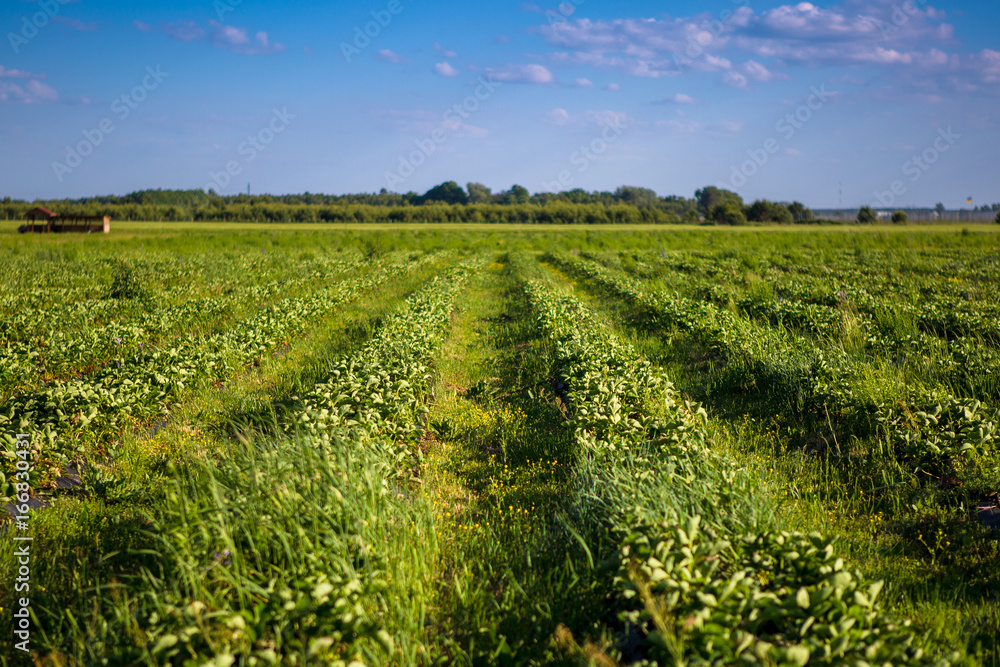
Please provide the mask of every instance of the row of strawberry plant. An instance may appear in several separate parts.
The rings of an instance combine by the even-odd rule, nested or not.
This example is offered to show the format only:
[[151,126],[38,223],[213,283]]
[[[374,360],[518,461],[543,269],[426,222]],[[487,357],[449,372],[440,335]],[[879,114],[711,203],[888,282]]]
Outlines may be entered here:
[[[954,250],[941,248],[901,253],[872,250],[843,250],[798,248],[790,252],[761,252],[753,254],[746,251],[716,250],[633,252],[636,259],[650,260],[657,266],[664,265],[687,274],[711,276],[724,273],[742,273],[747,269],[757,272],[772,269],[796,282],[821,286],[830,280],[849,285],[867,285],[878,297],[916,290],[925,297],[956,296],[986,300],[998,281],[995,251],[985,246],[977,252],[969,248]],[[951,279],[941,280],[945,272]]]
[[[940,336],[922,329],[935,326],[919,319],[907,305],[875,298],[859,287],[850,287],[835,294],[831,300],[789,296],[780,279],[748,282],[741,276],[732,276],[727,279],[689,277],[674,273],[656,273],[661,283],[696,300],[706,300],[722,308],[734,306],[753,319],[778,326],[788,325],[823,339],[829,339],[837,343],[856,328],[867,354],[873,359],[887,359],[898,365],[908,365],[918,369],[932,380],[953,387],[955,391],[985,399],[1000,399],[1000,351],[973,336],[955,337],[949,341],[946,329],[934,329]],[[606,266],[624,269],[638,275],[650,275],[646,266],[630,257],[620,260],[601,255],[588,255]],[[784,294],[775,296],[772,292],[773,285]],[[861,302],[869,305],[859,309]]]
[[92,439],[114,434],[126,425],[163,416],[186,388],[199,383],[223,378],[298,334],[310,324],[339,305],[375,288],[399,272],[415,269],[439,258],[433,254],[419,259],[388,262],[371,274],[322,289],[308,296],[287,298],[260,309],[258,313],[225,331],[206,335],[194,335],[170,342],[170,347],[144,347],[119,363],[80,380],[59,380],[29,393],[13,397],[0,407],[0,424],[8,434],[4,436],[8,458],[15,452],[11,433],[29,433],[37,449],[38,471],[56,472],[77,450],[82,435],[89,434]]
[[[88,374],[100,366],[121,361],[148,345],[161,345],[173,335],[207,327],[217,329],[240,314],[259,309],[279,296],[288,297],[338,277],[342,274],[360,268],[360,262],[352,266],[340,265],[330,272],[311,277],[276,281],[232,290],[222,296],[190,300],[177,305],[152,310],[142,309],[136,316],[97,327],[70,331],[57,331],[33,339],[21,341],[8,340],[6,346],[0,349],[0,396],[22,392],[42,381]],[[120,308],[129,305],[118,300],[110,300]]]
[[906,458],[919,468],[938,472],[992,453],[1000,414],[975,399],[957,399],[941,389],[914,384],[880,384],[881,395],[874,395],[857,380],[877,372],[865,364],[852,359],[842,349],[821,347],[785,331],[760,326],[711,304],[687,299],[674,294],[650,292],[640,281],[612,272],[602,266],[567,255],[548,256],[553,262],[640,307],[652,326],[690,330],[705,346],[727,358],[731,380],[743,391],[769,392],[773,397],[815,412],[816,416],[834,414],[862,432],[886,427]]
[[[804,325],[822,327],[827,319],[837,316],[830,309],[850,308],[874,323],[887,309],[899,317],[910,320],[919,330],[945,340],[964,337],[983,340],[993,345],[1000,344],[1000,307],[991,296],[994,290],[979,283],[971,284],[960,278],[957,267],[949,266],[947,281],[942,275],[943,265],[932,275],[916,277],[910,274],[895,276],[879,272],[871,273],[846,265],[835,270],[825,267],[832,274],[821,276],[804,276],[797,272],[768,271],[758,267],[778,298],[776,315],[802,317]],[[709,297],[724,301],[729,298],[728,286],[746,281],[741,267],[718,256],[690,257],[680,261],[647,253],[633,253],[626,263],[638,273],[662,278],[674,271],[686,274],[684,282],[695,291],[703,290]],[[900,295],[910,294],[920,298],[901,299]],[[799,306],[794,305],[796,300],[803,303]]]
[[[291,439],[268,450],[252,464],[242,457],[218,463],[223,471],[208,483],[213,493],[198,487],[206,481],[195,475],[180,493],[172,494],[161,513],[158,550],[166,561],[184,563],[178,577],[152,580],[157,608],[144,630],[153,660],[173,664],[224,655],[252,664],[345,664],[350,661],[390,661],[387,652],[406,665],[425,653],[414,634],[422,633],[422,623],[400,630],[400,607],[408,607],[403,554],[412,549],[433,552],[434,531],[428,515],[409,505],[410,469],[426,406],[432,360],[450,326],[450,314],[470,272],[483,263],[478,258],[436,277],[406,300],[402,308],[386,320],[363,348],[333,363],[326,378],[301,397],[294,397],[282,424]],[[218,591],[253,591],[249,602]],[[235,479],[232,488],[212,483],[220,477]],[[275,482],[257,485],[258,474]],[[194,601],[211,601],[198,609]],[[418,534],[425,544],[413,544]]]
[[41,277],[24,271],[19,280],[32,282],[32,287],[0,294],[0,333],[6,341],[26,341],[58,332],[128,322],[142,316],[146,308],[144,303],[132,303],[120,297],[143,295],[163,306],[179,306],[192,299],[223,296],[236,290],[288,281],[327,278],[356,267],[362,261],[359,252],[307,261],[278,261],[256,257],[229,258],[215,254],[185,259],[151,260],[147,258],[130,263],[101,256],[94,264],[77,271],[87,277],[87,286],[66,288],[55,285],[34,285],[37,281],[50,279],[44,271]]
[[631,348],[605,329],[576,298],[535,281],[524,287],[541,326],[554,343],[561,377],[568,386],[569,421],[586,453],[577,468],[581,522],[605,527],[616,546],[620,618],[643,634],[646,664],[746,664],[803,665],[810,662],[837,664],[947,664],[927,656],[911,631],[881,612],[877,599],[882,582],[869,582],[838,559],[831,539],[822,535],[782,531],[768,525],[768,508],[757,492],[751,473],[710,449],[704,408],[680,399],[666,378]]

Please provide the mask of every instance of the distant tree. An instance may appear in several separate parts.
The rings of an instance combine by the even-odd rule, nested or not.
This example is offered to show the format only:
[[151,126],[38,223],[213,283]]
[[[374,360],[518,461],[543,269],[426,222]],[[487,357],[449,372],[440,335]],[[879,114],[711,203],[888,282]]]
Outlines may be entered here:
[[781,224],[791,224],[793,221],[793,217],[788,208],[781,204],[772,202],[765,200],[757,200],[752,204],[744,209],[747,220],[755,222],[769,222]]
[[509,192],[513,201],[512,203],[520,204],[527,203],[530,198],[530,193],[524,186],[514,184]]
[[893,213],[891,220],[895,224],[907,224],[908,220],[908,215],[904,211],[898,210]]
[[493,196],[493,202],[498,204],[509,205],[528,203],[531,199],[530,194],[527,189],[519,185],[513,185],[511,189],[497,194]]
[[464,204],[468,203],[468,197],[465,192],[458,184],[453,181],[448,181],[432,188],[420,198],[420,203],[441,202],[452,204]]
[[743,200],[737,193],[710,186],[695,191],[695,198],[697,201],[700,212],[708,217],[715,208],[720,205],[729,203],[741,207],[743,206]]
[[995,222],[996,224],[1000,224],[1000,212],[998,212],[997,217],[996,215]]
[[747,220],[743,212],[743,206],[730,202],[716,205],[711,211],[711,217],[717,224],[736,225],[745,225]]
[[861,224],[873,224],[876,222],[877,218],[876,214],[870,206],[862,206],[859,210],[857,217],[857,222]]
[[573,203],[591,203],[593,200],[592,196],[587,192],[581,188],[575,188],[573,189],[561,194],[569,201]]
[[615,190],[614,195],[620,202],[641,208],[655,208],[659,202],[659,199],[655,191],[645,188],[630,186],[621,186]]
[[813,212],[801,203],[796,201],[789,205],[788,204],[788,209],[792,216],[794,222],[801,222],[815,219]]
[[945,206],[940,202],[935,205],[935,212],[938,214],[939,218],[943,218],[945,216],[946,212]]
[[779,224],[791,224],[794,222],[794,218],[787,206],[780,204],[775,204],[772,214],[772,222]]
[[756,200],[750,205],[744,208],[744,212],[748,221],[757,222],[763,222],[769,220],[769,216],[772,203],[765,200]]
[[485,203],[490,203],[492,200],[492,194],[491,189],[486,186],[479,183],[470,182],[467,184],[468,198],[469,202],[474,204]]
[[679,217],[682,217],[690,211],[694,213],[696,220],[698,213],[698,206],[696,200],[674,195],[670,195],[660,199],[659,206],[662,210],[670,212]]

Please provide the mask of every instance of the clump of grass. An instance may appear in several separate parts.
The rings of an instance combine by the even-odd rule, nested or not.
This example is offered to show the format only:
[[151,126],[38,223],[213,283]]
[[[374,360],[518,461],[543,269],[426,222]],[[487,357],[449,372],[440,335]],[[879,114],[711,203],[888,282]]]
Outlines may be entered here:
[[152,295],[142,271],[136,263],[119,259],[114,265],[112,282],[106,294],[106,298],[123,300],[128,299],[143,301],[151,300]]

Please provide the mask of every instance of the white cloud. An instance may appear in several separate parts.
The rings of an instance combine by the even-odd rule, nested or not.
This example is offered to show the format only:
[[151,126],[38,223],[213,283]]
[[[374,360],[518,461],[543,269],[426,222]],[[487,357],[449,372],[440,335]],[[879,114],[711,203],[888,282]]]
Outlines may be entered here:
[[450,136],[458,137],[483,138],[489,135],[489,131],[484,128],[467,124],[456,119],[451,121],[444,121],[440,123],[440,127],[448,132]]
[[446,61],[434,65],[434,71],[442,76],[449,77],[455,77],[459,75],[459,72],[451,65]]
[[720,24],[721,30],[707,31],[704,26],[716,18],[707,13],[686,19],[625,19],[592,21],[588,19],[561,22],[551,25],[538,27],[534,30],[550,43],[570,50],[549,54],[545,57],[555,63],[585,65],[617,70],[632,77],[655,78],[679,74],[678,61],[685,61],[685,66],[697,70],[728,69],[728,60],[717,55],[727,45],[736,26],[746,21],[752,11],[747,8],[738,8],[728,24]]
[[217,47],[236,53],[247,55],[255,55],[279,53],[287,49],[283,44],[271,43],[266,32],[260,30],[250,37],[246,28],[225,25],[212,20],[208,24],[208,30],[193,21],[182,21],[173,23],[161,22],[154,27],[137,19],[132,26],[143,32],[151,32],[155,29],[179,41],[190,42],[201,39],[207,36],[209,41]]
[[209,24],[212,30],[210,36],[212,43],[218,47],[237,53],[247,55],[256,55],[277,53],[285,50],[285,46],[281,44],[274,44],[270,43],[267,33],[262,31],[257,32],[251,40],[246,29],[222,24],[210,20]]
[[409,59],[388,49],[380,49],[372,56],[375,59],[383,62],[397,64],[411,62]]
[[58,93],[52,88],[35,79],[30,79],[24,85],[0,80],[0,103],[40,104],[57,102],[59,98]]
[[587,111],[584,116],[591,122],[601,126],[607,126],[617,127],[633,125],[634,121],[624,112],[619,112],[608,110],[603,111]]
[[763,65],[756,61],[750,60],[743,64],[741,69],[745,75],[757,81],[764,82],[768,82],[774,79],[775,75]]
[[[58,93],[52,88],[40,82],[46,75],[15,69],[8,69],[0,64],[0,103],[10,103],[33,104],[53,103],[59,100]],[[15,84],[14,80],[21,81]]]
[[555,108],[545,114],[547,119],[553,123],[560,126],[569,124],[571,122],[571,118],[568,112],[562,108]]
[[580,77],[582,78],[577,78],[574,82],[577,86],[587,88],[593,88],[594,85],[592,81],[586,78]]
[[535,55],[539,60],[559,66],[591,67],[616,71],[628,77],[653,78],[670,77],[689,72],[720,72],[725,84],[744,89],[751,81],[764,84],[788,77],[783,70],[792,67],[830,67],[875,68],[894,88],[905,87],[933,92],[973,90],[998,81],[994,63],[988,54],[961,55],[955,52],[954,26],[945,22],[946,13],[928,6],[922,9],[912,3],[901,11],[899,0],[842,0],[825,8],[811,2],[788,3],[762,11],[741,6],[726,20],[709,13],[683,17],[600,20],[580,19],[539,25],[531,30],[558,50]]
[[1000,51],[985,49],[972,57],[972,66],[980,75],[983,81],[990,83],[1000,83]]
[[621,88],[620,84],[616,83],[610,83],[603,87],[607,90],[612,91],[619,91],[622,89]]
[[458,53],[452,50],[444,48],[439,42],[434,42],[433,47],[436,52],[443,54],[445,58],[454,59],[458,58]]
[[689,95],[682,93],[677,93],[657,102],[663,104],[692,105],[701,103],[701,101]]
[[747,86],[747,78],[743,75],[734,71],[728,71],[723,76],[723,83],[732,87],[740,89],[745,89]]
[[0,79],[7,78],[44,78],[44,75],[33,74],[26,71],[14,69],[6,69],[4,66],[0,65]]
[[553,82],[554,78],[551,72],[544,66],[537,64],[528,64],[526,65],[508,65],[504,68],[487,70],[495,80],[503,82],[520,83],[547,84]]

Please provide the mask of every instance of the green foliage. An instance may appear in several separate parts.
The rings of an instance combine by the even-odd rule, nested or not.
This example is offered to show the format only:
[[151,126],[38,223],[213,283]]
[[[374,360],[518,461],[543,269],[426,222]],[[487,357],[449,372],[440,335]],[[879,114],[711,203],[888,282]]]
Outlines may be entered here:
[[[642,312],[657,326],[668,326],[690,331],[695,338],[728,361],[719,376],[720,387],[736,393],[765,395],[774,409],[793,414],[818,413],[828,419],[832,413],[842,422],[841,428],[863,436],[891,423],[896,439],[907,443],[902,454],[917,468],[925,463],[920,447],[934,455],[945,454],[938,462],[949,463],[971,442],[982,455],[1000,418],[993,411],[963,402],[932,385],[881,382],[884,370],[853,358],[846,350],[830,347],[802,337],[779,333],[769,326],[761,326],[716,305],[682,297],[671,292],[651,293],[636,279],[612,272],[597,264],[561,254],[553,258],[561,265],[642,308]],[[738,304],[749,313],[772,321],[798,323],[823,334],[844,326],[843,315],[831,308],[785,300],[777,304],[765,294],[753,294],[761,282],[750,281],[747,287],[748,296]],[[919,343],[914,316],[904,308],[890,309],[880,307],[863,334],[868,345],[876,349],[908,349]],[[929,433],[934,419],[944,419],[940,438]],[[923,407],[941,401],[945,417]],[[923,422],[910,420],[913,415],[931,415]],[[955,415],[965,415],[970,415],[960,428]],[[972,376],[978,376],[984,364],[980,362],[978,371],[973,365]],[[847,297],[846,293],[837,295],[838,302]],[[970,359],[963,350],[959,359]],[[949,438],[959,444],[946,446]],[[952,361],[957,366],[966,365],[956,359]]]
[[720,189],[714,186],[709,186],[695,191],[695,198],[700,212],[707,217],[711,217],[713,210],[718,206],[729,204],[735,207],[743,208],[743,203],[742,198],[736,193],[724,189]]
[[114,267],[113,280],[106,297],[110,299],[131,299],[144,300],[149,298],[151,294],[138,266],[133,263],[126,262],[119,260]]
[[[32,606],[38,618],[35,659],[80,664],[825,664],[948,664],[956,646],[970,665],[995,662],[997,543],[975,517],[1000,481],[996,443],[1000,373],[996,254],[991,232],[950,233],[817,230],[757,234],[719,229],[510,231],[470,236],[424,229],[387,232],[248,232],[245,227],[214,234],[85,239],[8,237],[7,270],[0,278],[0,497],[13,494],[11,433],[31,433],[34,491],[56,502],[33,517]],[[530,221],[607,223],[666,219],[672,208],[630,205],[626,188],[597,202],[580,193],[517,205],[430,203],[397,207],[431,216],[521,216]],[[476,281],[478,292],[462,297],[465,282],[490,260],[440,248],[552,248],[543,265],[515,251]],[[347,304],[390,284],[405,300],[391,313]],[[504,357],[483,359],[468,382],[445,374],[502,339]],[[51,492],[67,463],[82,461],[83,490]],[[187,450],[144,435],[164,427],[199,437]],[[323,351],[307,358],[294,341],[323,330]],[[10,542],[0,546],[0,579],[17,568]],[[358,314],[350,334],[333,312],[345,307]],[[220,414],[254,416],[216,432]],[[10,621],[9,590],[0,592],[0,621]],[[466,328],[460,340],[448,336],[454,320]]]
[[860,224],[875,224],[877,217],[873,209],[869,206],[861,206],[857,215],[857,222]]
[[796,223],[813,220],[816,219],[812,211],[799,202],[795,201],[787,207]]
[[[871,660],[919,665],[949,664],[923,652],[913,633],[880,611],[876,601],[882,582],[867,582],[837,558],[830,537],[761,530],[760,508],[749,499],[749,475],[709,448],[704,408],[680,399],[662,373],[594,322],[588,311],[577,299],[530,280],[525,288],[543,330],[552,337],[563,380],[569,385],[570,425],[589,455],[578,471],[583,516],[610,528],[610,538],[618,542],[618,585],[624,610],[618,616],[643,635],[647,655],[659,664],[767,664],[804,665],[814,658],[843,664]],[[578,261],[561,255],[560,264],[576,266]]]
[[620,186],[615,192],[615,197],[623,203],[641,208],[657,208],[659,201],[656,192],[650,189],[630,186]]
[[474,204],[481,204],[490,203],[492,200],[492,192],[488,187],[479,183],[471,182],[467,184],[468,202]]
[[914,645],[915,635],[908,627],[898,627],[876,608],[883,581],[866,584],[860,573],[846,569],[842,559],[837,557],[831,540],[818,533],[765,533],[736,540],[733,544],[700,527],[697,515],[684,527],[666,524],[639,527],[624,543],[619,579],[626,587],[626,597],[641,602],[641,609],[623,614],[647,634],[652,657],[662,664],[757,664],[806,665],[810,660],[847,664],[860,660],[914,665],[939,663]]
[[[408,603],[410,577],[428,578],[436,543],[428,509],[412,504],[407,493],[432,376],[428,366],[449,325],[454,302],[470,273],[482,267],[485,258],[477,255],[429,281],[384,322],[366,346],[331,365],[326,378],[286,405],[273,429],[231,442],[219,451],[170,464],[170,479],[148,514],[149,543],[144,551],[155,556],[130,580],[129,597],[110,595],[88,600],[83,609],[56,610],[49,640],[64,642],[48,646],[83,662],[99,659],[148,664],[319,664],[342,665],[392,660],[411,665],[427,652],[418,639],[423,630],[424,611]],[[109,630],[98,635],[77,613]],[[399,632],[405,625],[405,633],[395,639],[386,628]]]
[[527,204],[530,199],[530,194],[528,190],[522,186],[514,184],[510,190],[496,194],[493,200],[495,204],[506,205],[512,205]]
[[[130,330],[128,339],[118,336],[108,342],[85,336],[86,344],[119,352],[123,342],[126,346],[114,363],[81,378],[57,379],[14,396],[0,408],[0,425],[30,434],[39,451],[38,479],[48,481],[61,467],[80,454],[79,447],[80,438],[113,432],[142,420],[147,421],[163,417],[184,393],[201,384],[222,379],[231,372],[270,352],[324,314],[376,287],[400,272],[419,266],[435,257],[427,255],[422,262],[397,257],[377,262],[373,273],[316,290],[306,297],[289,297],[262,307],[254,314],[224,330],[205,336],[195,333],[155,344],[143,344],[142,330]],[[82,352],[74,351],[78,360]]]
[[907,214],[903,211],[895,211],[893,214],[891,219],[894,224],[905,224],[908,222],[908,218]]
[[734,203],[725,203],[717,205],[710,210],[710,218],[718,224],[731,225],[745,225],[747,220],[743,212],[742,207]]
[[436,186],[420,197],[419,203],[423,204],[433,202],[438,202],[461,205],[465,204],[469,201],[469,197],[461,187],[455,181],[448,181]]
[[880,418],[906,456],[910,457],[921,467],[937,473],[950,470],[964,458],[977,459],[991,452],[995,441],[1000,414],[986,407],[979,400],[950,398],[918,411],[901,410],[895,406],[885,409]]
[[765,200],[757,200],[746,209],[745,214],[748,221],[755,222],[783,224],[791,224],[794,220],[793,215],[789,208],[783,205]]

